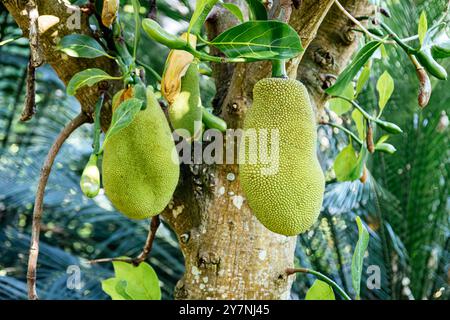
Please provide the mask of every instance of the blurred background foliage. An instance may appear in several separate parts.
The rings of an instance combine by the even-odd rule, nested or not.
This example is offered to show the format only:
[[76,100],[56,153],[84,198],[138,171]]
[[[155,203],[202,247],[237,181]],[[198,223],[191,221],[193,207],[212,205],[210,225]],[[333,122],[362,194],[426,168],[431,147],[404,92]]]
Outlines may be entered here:
[[[449,299],[450,200],[449,195],[449,137],[448,118],[450,99],[449,81],[432,81],[433,93],[429,106],[421,112],[417,105],[417,81],[414,70],[404,53],[393,47],[387,47],[388,58],[375,59],[369,83],[359,98],[360,104],[374,113],[377,100],[375,85],[380,74],[386,70],[394,77],[395,91],[384,113],[385,118],[400,125],[406,133],[391,138],[398,151],[394,155],[376,154],[369,162],[369,178],[367,183],[328,181],[321,217],[313,230],[299,237],[296,252],[296,265],[315,269],[329,275],[348,292],[352,293],[351,276],[351,258],[358,235],[354,217],[361,216],[371,235],[365,266],[381,272],[381,289],[369,290],[365,284],[369,274],[363,272],[362,299]],[[104,257],[133,256],[139,253],[147,235],[149,221],[131,221],[115,211],[103,195],[93,200],[83,197],[79,189],[79,177],[91,150],[92,125],[87,125],[76,132],[63,147],[55,163],[46,192],[38,271],[38,292],[42,299],[106,299],[99,282],[112,275],[111,265],[88,265],[87,260]],[[18,122],[25,95],[24,81],[28,56],[27,40],[21,39],[0,48],[0,299],[26,299],[26,269],[34,195],[41,165],[52,142],[61,129],[80,110],[77,101],[66,95],[64,86],[49,66],[43,66],[37,72],[37,114],[29,123]],[[183,259],[174,234],[164,225],[158,232],[150,260],[160,279],[164,299],[172,299],[173,287],[184,272]],[[420,1],[391,1],[377,1],[389,9],[392,15],[388,22],[401,36],[415,35],[420,11],[426,10],[430,26],[445,10],[446,0]],[[187,27],[187,19],[192,11],[193,1],[183,0],[158,1],[159,20],[169,32],[178,33]],[[348,141],[345,134],[320,125],[319,130],[320,158],[324,169],[330,172],[335,157]],[[161,74],[167,50],[143,36],[138,59]],[[4,8],[0,6],[0,42],[20,35],[20,31]],[[292,299],[302,299],[314,280],[312,276],[298,275],[292,290]],[[78,264],[81,268],[82,290],[67,288],[67,267]],[[130,33],[126,38],[132,42],[133,21],[129,2],[121,0],[123,12],[121,16]],[[213,81],[204,75],[202,82],[203,101],[210,102],[214,94]],[[149,83],[155,84],[155,78],[147,71]],[[344,123],[350,123],[344,115]]]

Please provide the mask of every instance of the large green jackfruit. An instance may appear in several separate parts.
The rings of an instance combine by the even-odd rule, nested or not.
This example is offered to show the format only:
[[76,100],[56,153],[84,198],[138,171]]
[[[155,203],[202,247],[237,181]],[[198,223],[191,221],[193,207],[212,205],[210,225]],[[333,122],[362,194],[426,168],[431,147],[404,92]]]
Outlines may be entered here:
[[110,138],[104,148],[102,167],[103,184],[106,194],[116,208],[127,217],[137,219],[144,219],[159,214],[167,205],[171,199],[179,178],[179,164],[174,142],[169,125],[150,86],[147,90],[147,109],[138,112],[132,123]]
[[[296,235],[307,231],[316,221],[320,211],[324,192],[324,176],[316,155],[316,141],[317,137],[314,112],[311,106],[306,88],[296,80],[276,78],[268,78],[260,81],[254,86],[254,104],[247,114],[244,123],[246,142],[250,142],[251,131],[255,132],[258,143],[256,148],[251,148],[249,143],[241,143],[240,156],[240,172],[242,187],[248,203],[258,220],[271,231],[288,236]],[[278,165],[267,156],[274,153],[278,155]],[[274,132],[278,132],[278,149],[272,137],[277,137]],[[263,152],[266,148],[259,141],[267,141],[267,154]],[[252,157],[258,161],[251,162]]]
[[[194,62],[189,65],[189,66],[181,81],[181,91],[176,97],[173,103],[169,106],[168,111],[169,118],[172,125],[179,135],[190,140],[197,140],[200,138],[202,130],[202,110],[199,84],[199,80],[198,64]],[[185,130],[185,132],[179,130],[181,129]]]

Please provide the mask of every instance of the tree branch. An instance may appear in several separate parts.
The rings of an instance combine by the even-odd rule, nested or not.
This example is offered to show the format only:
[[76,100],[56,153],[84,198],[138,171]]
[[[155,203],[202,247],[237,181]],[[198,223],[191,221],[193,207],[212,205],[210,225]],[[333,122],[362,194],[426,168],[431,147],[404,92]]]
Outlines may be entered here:
[[42,167],[39,181],[37,189],[33,212],[32,231],[31,241],[29,254],[27,278],[28,286],[28,296],[30,300],[37,300],[38,296],[36,290],[36,269],[39,250],[39,239],[43,208],[43,204],[45,188],[46,187],[53,163],[61,147],[70,135],[78,128],[89,121],[89,117],[85,113],[81,113],[68,123],[63,129],[54,142],[49,151]]
[[133,258],[106,258],[93,260],[89,261],[90,264],[103,263],[118,261],[132,264],[137,267],[138,265],[146,260],[152,249],[153,244],[157,230],[160,224],[160,219],[158,214],[152,218],[149,230],[145,244],[143,249],[141,253],[137,257]]
[[328,277],[317,271],[305,268],[289,268],[285,270],[288,276],[296,273],[300,273],[311,274],[315,276],[320,280],[324,281],[325,282],[337,291],[344,300],[351,300],[351,299],[343,289],[334,281]]

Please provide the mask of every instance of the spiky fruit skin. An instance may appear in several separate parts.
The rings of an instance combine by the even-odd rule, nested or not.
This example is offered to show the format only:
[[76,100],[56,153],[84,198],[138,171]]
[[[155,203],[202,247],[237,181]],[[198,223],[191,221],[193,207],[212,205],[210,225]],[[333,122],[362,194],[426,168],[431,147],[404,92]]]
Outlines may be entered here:
[[175,147],[170,128],[164,114],[159,105],[151,88],[147,92],[147,109],[138,112],[132,123],[110,138],[104,149],[102,168],[103,183],[106,194],[116,208],[126,216],[133,219],[144,219],[161,213],[170,201],[178,182],[179,176],[179,165]]
[[240,151],[247,161],[252,152],[257,157],[257,161],[253,163],[246,161],[240,164],[240,174],[242,187],[250,207],[260,222],[271,231],[282,235],[291,236],[307,231],[317,219],[322,205],[325,182],[324,176],[316,154],[316,142],[317,138],[315,118],[306,88],[297,80],[274,78],[268,78],[259,81],[254,88],[254,102],[247,114],[244,123],[244,129],[246,133],[254,129],[259,140],[263,128],[269,130],[267,136],[269,153],[276,148],[272,143],[270,130],[278,128],[279,140],[279,153],[278,170],[263,173],[260,169],[269,168],[270,164],[264,164],[265,158],[259,156],[260,143],[253,151],[242,143]]
[[169,118],[173,128],[178,131],[179,135],[184,137],[191,141],[196,140],[201,136],[202,125],[202,111],[200,95],[198,65],[195,63],[191,63],[181,81],[181,90],[174,100],[174,102],[169,106],[168,111]]

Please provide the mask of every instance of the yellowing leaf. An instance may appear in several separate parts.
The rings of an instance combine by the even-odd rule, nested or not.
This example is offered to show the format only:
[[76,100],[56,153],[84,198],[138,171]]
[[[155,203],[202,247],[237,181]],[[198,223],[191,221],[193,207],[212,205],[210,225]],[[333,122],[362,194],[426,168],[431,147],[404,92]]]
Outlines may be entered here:
[[[185,74],[189,66],[193,62],[194,58],[193,55],[183,50],[171,50],[166,61],[165,68],[162,78],[161,83],[161,92],[164,97],[168,102],[171,105],[175,99],[181,91],[181,79]],[[189,35],[189,42],[192,47],[196,47],[197,37],[193,35]],[[188,33],[184,33],[180,38],[187,41],[188,37]]]

